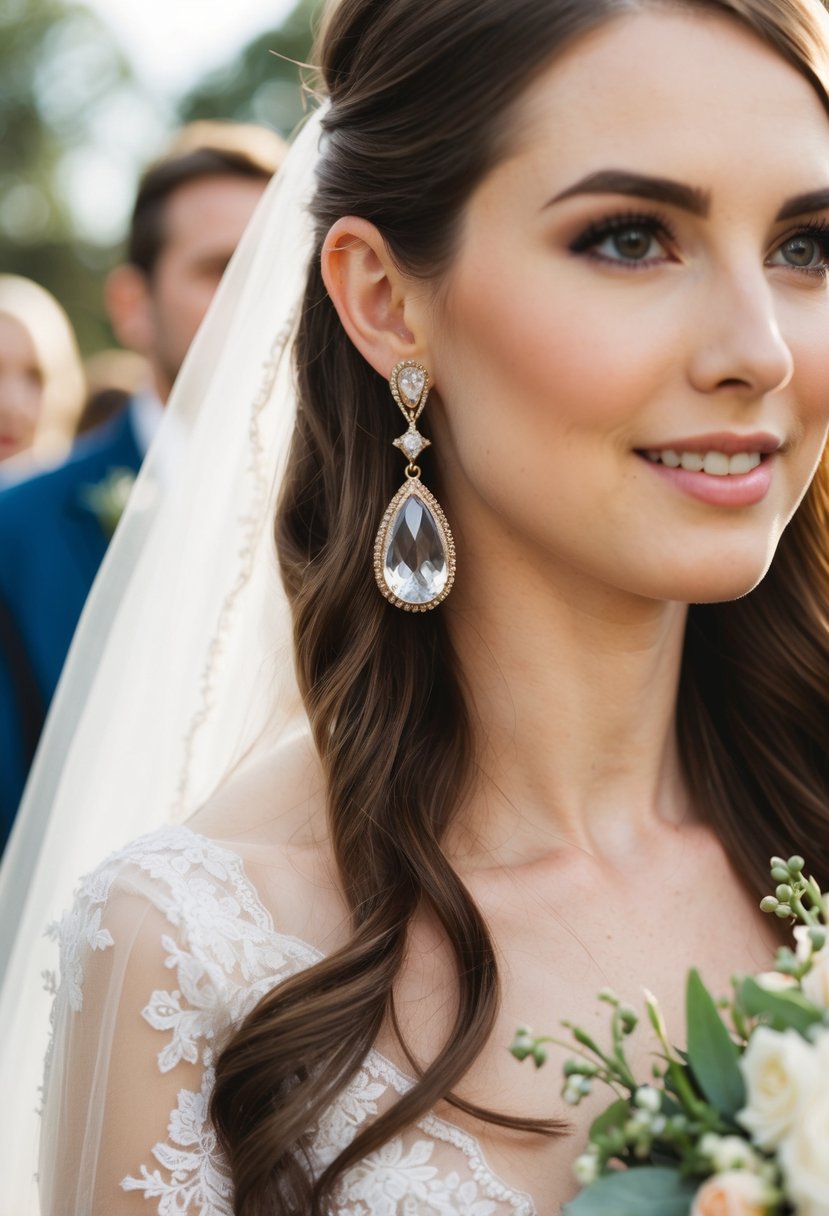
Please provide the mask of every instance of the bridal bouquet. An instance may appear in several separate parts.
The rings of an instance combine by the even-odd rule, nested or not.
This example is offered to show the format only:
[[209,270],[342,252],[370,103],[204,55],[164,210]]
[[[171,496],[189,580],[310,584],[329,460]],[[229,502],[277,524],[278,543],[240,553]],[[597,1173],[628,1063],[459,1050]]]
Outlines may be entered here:
[[[687,1050],[673,1049],[656,1000],[647,992],[644,1007],[659,1044],[651,1079],[643,1083],[632,1074],[624,1048],[638,1021],[636,1013],[609,990],[599,996],[610,1008],[609,1042],[603,1047],[578,1027],[564,1022],[572,1037],[573,1056],[564,1065],[563,1098],[576,1106],[600,1082],[610,1087],[617,1097],[590,1126],[588,1147],[573,1166],[582,1191],[563,1211],[570,1216],[829,1216],[829,949],[826,930],[829,904],[813,878],[805,877],[802,857],[771,859],[775,894],[761,901],[763,911],[796,923],[794,949],[780,948],[773,972],[735,980],[733,998],[716,1003],[694,969],[687,979]],[[510,1050],[520,1060],[532,1058],[538,1067],[545,1062],[548,1044],[562,1041],[520,1027]]]

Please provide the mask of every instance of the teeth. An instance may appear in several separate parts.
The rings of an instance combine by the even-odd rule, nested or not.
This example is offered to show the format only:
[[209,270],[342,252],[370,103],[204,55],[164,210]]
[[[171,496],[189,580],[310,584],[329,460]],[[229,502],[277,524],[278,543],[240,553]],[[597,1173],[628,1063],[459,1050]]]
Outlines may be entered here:
[[705,456],[702,465],[703,471],[707,474],[717,476],[728,476],[730,464],[730,459],[726,454],[716,451],[709,451]]
[[745,474],[758,467],[761,462],[761,454],[744,452],[730,456],[720,451],[710,451],[704,454],[697,452],[678,452],[672,449],[646,451],[645,456],[652,462],[659,462],[670,468],[682,468],[687,471],[702,472],[712,476],[725,476],[731,474]]
[[748,473],[759,465],[760,461],[759,453],[740,453],[730,458],[729,467],[729,473]]

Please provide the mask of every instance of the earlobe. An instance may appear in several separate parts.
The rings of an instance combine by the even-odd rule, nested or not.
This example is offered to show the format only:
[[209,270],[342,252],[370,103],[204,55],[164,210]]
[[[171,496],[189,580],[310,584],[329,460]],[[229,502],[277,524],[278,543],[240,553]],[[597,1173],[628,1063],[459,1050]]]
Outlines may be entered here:
[[412,284],[396,265],[380,232],[372,223],[357,217],[343,217],[335,223],[328,233],[323,246],[321,267],[324,282],[344,329],[355,346],[377,372],[387,379],[391,368],[402,360],[424,357],[423,348],[408,319]]

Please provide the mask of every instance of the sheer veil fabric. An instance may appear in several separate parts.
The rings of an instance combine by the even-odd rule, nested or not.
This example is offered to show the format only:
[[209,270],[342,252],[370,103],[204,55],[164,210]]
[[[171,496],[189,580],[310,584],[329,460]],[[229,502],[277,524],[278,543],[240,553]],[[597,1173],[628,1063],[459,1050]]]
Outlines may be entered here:
[[[39,1090],[49,1035],[50,989],[58,952],[45,931],[69,905],[79,877],[129,840],[166,823],[182,822],[252,748],[289,731],[306,729],[293,671],[289,612],[274,553],[272,519],[296,411],[290,354],[313,236],[308,210],[321,137],[323,106],[306,123],[246,232],[176,382],[161,430],[145,464],[81,619],[0,874],[0,1147],[0,1215],[38,1213],[36,1186]],[[78,1095],[78,1119],[87,1117],[88,1098]]]

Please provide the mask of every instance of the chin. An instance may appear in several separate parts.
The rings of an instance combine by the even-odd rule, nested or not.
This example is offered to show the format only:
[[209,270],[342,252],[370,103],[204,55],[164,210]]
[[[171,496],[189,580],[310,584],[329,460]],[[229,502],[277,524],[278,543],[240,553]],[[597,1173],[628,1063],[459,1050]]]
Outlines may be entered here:
[[719,585],[704,586],[695,596],[689,596],[686,602],[703,604],[708,603],[721,603],[739,599],[753,591],[759,584],[764,576],[765,571],[753,580],[722,580]]
[[739,599],[754,590],[765,577],[774,554],[774,547],[759,554],[742,552],[718,553],[715,558],[710,555],[683,562],[681,567],[665,565],[660,572],[654,598],[683,603],[716,603]]

